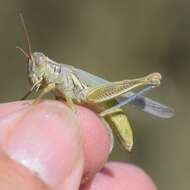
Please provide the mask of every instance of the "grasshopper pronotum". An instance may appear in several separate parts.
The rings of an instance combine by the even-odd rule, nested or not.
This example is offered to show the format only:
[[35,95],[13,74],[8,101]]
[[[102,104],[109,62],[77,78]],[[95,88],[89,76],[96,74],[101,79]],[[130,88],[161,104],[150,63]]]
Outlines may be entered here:
[[[173,116],[173,110],[170,108],[146,97],[141,95],[155,87],[159,86],[161,78],[160,73],[153,73],[141,78],[126,80],[115,82],[110,82],[87,72],[69,65],[57,63],[46,56],[42,53],[38,52],[32,52],[30,39],[24,21],[23,16],[20,14],[21,21],[23,26],[28,46],[28,53],[19,47],[17,47],[28,59],[28,76],[32,86],[28,93],[22,98],[24,99],[34,91],[40,91],[40,93],[35,101],[43,97],[47,93],[52,92],[56,98],[60,98],[65,99],[68,106],[73,110],[75,110],[74,103],[83,105],[89,107],[102,117],[109,123],[116,135],[121,145],[129,151],[132,149],[133,143],[133,136],[131,128],[126,115],[123,110],[122,107],[128,103],[134,105],[144,111],[153,115],[164,118],[168,118]],[[139,90],[136,92],[132,92],[132,90]]]

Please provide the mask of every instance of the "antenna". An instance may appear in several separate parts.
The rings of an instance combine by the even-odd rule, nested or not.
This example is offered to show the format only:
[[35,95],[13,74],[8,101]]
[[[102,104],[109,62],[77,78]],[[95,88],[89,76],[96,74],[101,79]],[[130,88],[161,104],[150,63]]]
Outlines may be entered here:
[[16,50],[17,48],[23,55],[29,59],[31,57],[27,54],[29,53],[25,53],[27,52],[22,48],[18,46],[16,46]]
[[28,47],[28,53],[25,52],[22,48],[18,47],[16,48],[18,49],[27,57],[31,57],[32,53],[31,43],[27,29],[24,19],[23,15],[20,13],[19,14],[19,15],[23,28],[24,33]]

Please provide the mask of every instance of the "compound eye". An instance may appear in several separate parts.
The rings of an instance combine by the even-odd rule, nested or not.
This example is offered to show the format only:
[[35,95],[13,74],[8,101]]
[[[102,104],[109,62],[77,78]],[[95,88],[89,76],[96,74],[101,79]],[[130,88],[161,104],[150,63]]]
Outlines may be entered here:
[[37,65],[41,65],[45,63],[44,56],[36,56],[36,57],[35,61]]

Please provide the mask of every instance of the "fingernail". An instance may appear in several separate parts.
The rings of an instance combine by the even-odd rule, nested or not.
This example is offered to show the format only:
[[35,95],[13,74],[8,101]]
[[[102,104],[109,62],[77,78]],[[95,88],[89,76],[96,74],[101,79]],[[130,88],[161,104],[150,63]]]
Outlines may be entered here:
[[26,109],[12,113],[0,118],[0,144],[9,156],[21,163],[39,176],[45,182],[52,187],[60,190],[63,189],[77,189],[80,183],[83,170],[83,147],[79,124],[73,113],[62,103],[55,103],[55,101],[44,101],[44,102],[34,106],[30,106]]

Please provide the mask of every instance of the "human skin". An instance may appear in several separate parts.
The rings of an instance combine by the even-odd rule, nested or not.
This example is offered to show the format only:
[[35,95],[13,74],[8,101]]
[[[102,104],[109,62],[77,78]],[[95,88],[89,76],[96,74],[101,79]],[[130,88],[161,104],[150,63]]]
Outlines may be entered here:
[[38,190],[50,189],[55,190],[76,190],[80,188],[80,190],[102,190],[106,189],[115,190],[124,190],[128,189],[133,190],[156,190],[156,187],[148,175],[138,167],[126,163],[114,162],[106,163],[108,158],[112,141],[105,123],[92,111],[82,106],[76,106],[76,111],[74,114],[64,103],[56,101],[44,100],[32,106],[30,101],[23,101],[0,104],[0,189],[7,190],[17,189]]

